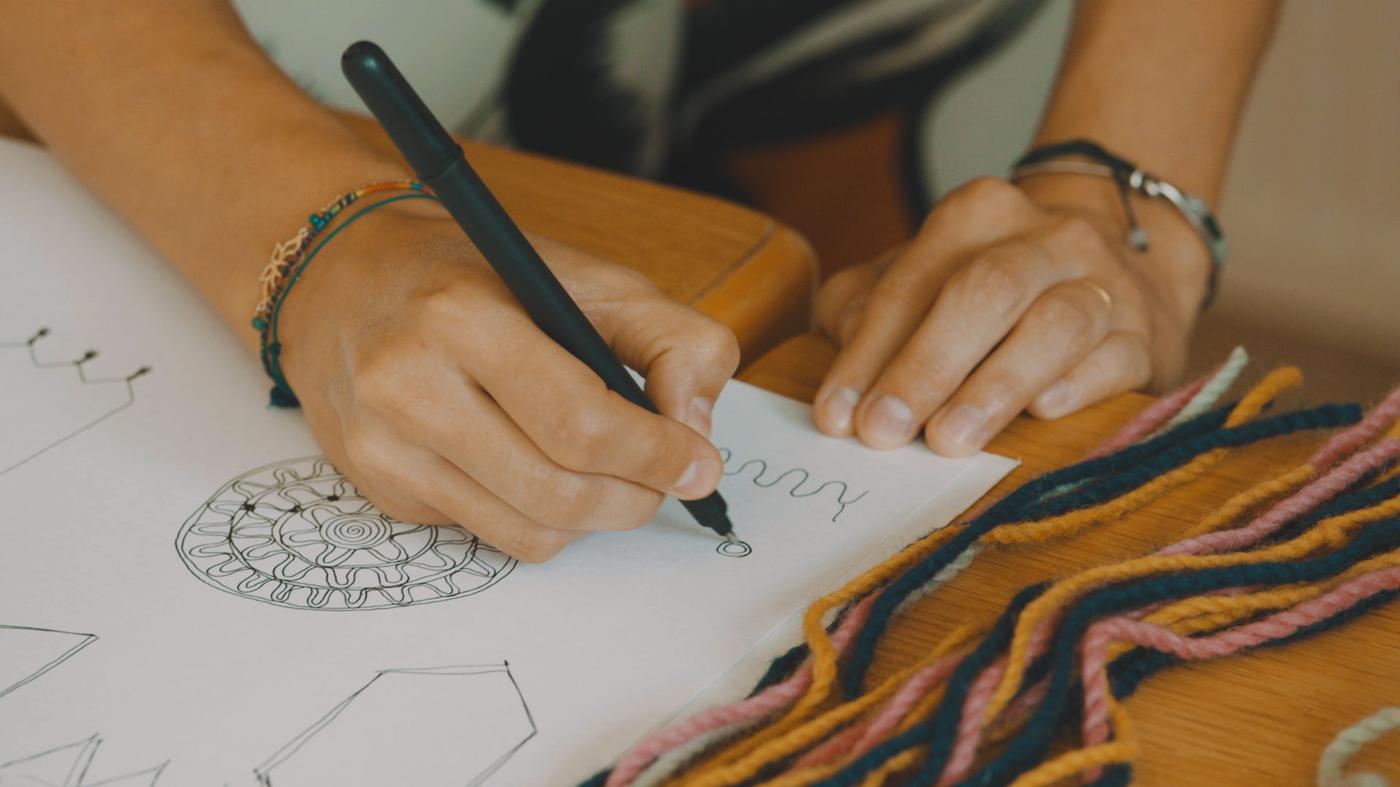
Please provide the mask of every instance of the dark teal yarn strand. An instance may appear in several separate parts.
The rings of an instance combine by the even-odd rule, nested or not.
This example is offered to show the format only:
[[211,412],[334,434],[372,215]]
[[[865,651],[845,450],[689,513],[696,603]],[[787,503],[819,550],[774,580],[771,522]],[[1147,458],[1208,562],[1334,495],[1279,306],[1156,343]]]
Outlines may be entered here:
[[[1045,510],[1026,505],[1026,498],[1012,493],[891,583],[873,604],[869,619],[857,636],[841,675],[841,684],[846,696],[853,697],[861,693],[877,645],[887,628],[894,611],[908,595],[928,582],[949,563],[993,528],[1019,519],[1036,520],[1094,506],[1115,498],[1185,464],[1198,455],[1220,448],[1233,448],[1304,430],[1345,426],[1359,421],[1362,413],[1360,406],[1353,404],[1330,404],[1315,408],[1271,417],[1232,428],[1205,433],[1134,464],[1131,468],[1104,482],[1053,499]],[[1090,465],[1103,460],[1092,460],[1083,464]]]

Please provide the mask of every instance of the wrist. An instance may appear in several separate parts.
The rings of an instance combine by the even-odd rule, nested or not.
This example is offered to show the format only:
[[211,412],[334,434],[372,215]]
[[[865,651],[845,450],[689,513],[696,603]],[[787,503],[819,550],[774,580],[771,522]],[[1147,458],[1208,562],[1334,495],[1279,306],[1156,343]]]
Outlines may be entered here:
[[1037,204],[1045,209],[1070,212],[1092,217],[1122,244],[1124,257],[1137,273],[1147,280],[1182,327],[1192,325],[1201,307],[1213,269],[1210,252],[1198,234],[1175,207],[1162,201],[1132,196],[1137,222],[1151,240],[1146,252],[1138,252],[1128,242],[1129,226],[1117,187],[1111,179],[1070,173],[1046,173],[1020,179],[1017,185]]

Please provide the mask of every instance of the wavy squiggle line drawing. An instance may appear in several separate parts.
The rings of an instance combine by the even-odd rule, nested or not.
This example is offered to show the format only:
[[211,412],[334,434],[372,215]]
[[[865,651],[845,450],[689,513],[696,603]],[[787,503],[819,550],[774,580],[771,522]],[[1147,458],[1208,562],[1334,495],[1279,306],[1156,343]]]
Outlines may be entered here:
[[142,366],[127,376],[111,377],[88,377],[83,366],[98,356],[97,350],[88,350],[77,358],[54,361],[40,360],[35,346],[50,334],[48,327],[41,327],[23,342],[0,342],[0,350],[24,349],[34,369],[41,371],[73,367],[80,384],[89,385],[118,384],[126,386],[127,400],[94,419],[74,429],[8,465],[0,468],[0,475],[4,475],[86,431],[132,405],[136,399],[133,381],[151,371],[151,366]]
[[737,468],[731,469],[732,453],[728,448],[719,448],[725,467],[724,476],[740,476],[751,467],[758,468],[751,479],[752,484],[762,488],[772,488],[782,483],[790,477],[796,477],[797,481],[788,489],[789,496],[796,498],[814,497],[829,488],[837,489],[835,500],[839,507],[830,520],[834,523],[848,506],[862,500],[868,493],[867,489],[852,497],[848,497],[851,490],[846,482],[839,480],[825,481],[814,488],[803,491],[803,487],[811,480],[811,472],[801,467],[787,469],[770,480],[765,480],[765,475],[769,473],[769,466],[766,460],[759,458],[750,459],[740,464]]

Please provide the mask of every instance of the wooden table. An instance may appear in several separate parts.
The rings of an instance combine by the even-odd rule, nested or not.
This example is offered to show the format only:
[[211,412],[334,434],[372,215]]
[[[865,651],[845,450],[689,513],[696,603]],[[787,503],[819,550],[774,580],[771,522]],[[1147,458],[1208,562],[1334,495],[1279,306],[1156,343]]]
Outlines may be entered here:
[[[723,322],[737,333],[745,361],[754,359],[784,339],[807,330],[817,273],[816,261],[809,245],[800,235],[758,212],[724,201],[641,180],[459,138],[471,162],[508,211],[525,228],[640,271],[671,296]],[[345,114],[341,117],[364,139],[395,158],[398,154],[380,128],[369,117]]]
[[[1385,705],[1400,705],[1400,605],[1392,602],[1341,629],[1284,647],[1214,661],[1173,667],[1149,679],[1126,703],[1142,746],[1135,785],[1300,785],[1313,783],[1317,757],[1336,732]],[[1234,493],[1300,463],[1321,440],[1315,435],[1284,438],[1236,451],[1204,479],[1185,486],[1123,520],[1053,544],[1035,548],[989,550],[955,580],[914,605],[893,624],[874,669],[876,680],[915,659],[959,623],[971,621],[988,626],[1015,592],[1026,585],[1095,565],[1141,555],[1169,542]],[[1057,422],[1044,422],[1022,417],[990,444],[989,451],[1021,459],[1022,465],[996,488],[1001,494],[1041,472],[1071,463],[1149,402],[1148,396],[1124,395]],[[835,352],[823,338],[807,334],[791,340],[749,366],[741,378],[772,391],[809,402]],[[1400,737],[1387,737],[1362,752],[1352,765],[1400,778]]]

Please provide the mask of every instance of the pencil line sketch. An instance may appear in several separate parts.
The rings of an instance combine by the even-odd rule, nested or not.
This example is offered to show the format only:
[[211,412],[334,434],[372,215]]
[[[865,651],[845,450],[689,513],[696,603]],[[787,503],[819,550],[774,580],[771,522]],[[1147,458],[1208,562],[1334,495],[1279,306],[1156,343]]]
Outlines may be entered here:
[[461,529],[404,523],[380,513],[324,456],[314,456],[270,464],[251,471],[224,485],[185,522],[176,539],[177,552],[193,574],[208,585],[245,598],[288,608],[335,611],[368,610],[436,602],[476,594],[496,584],[514,569],[516,561]]
[[813,487],[804,489],[812,480],[810,471],[800,467],[788,469],[769,479],[769,466],[766,460],[757,458],[747,460],[735,467],[731,467],[733,461],[732,452],[726,448],[719,448],[725,466],[724,476],[742,476],[752,469],[751,483],[762,488],[771,488],[783,483],[792,498],[804,498],[816,496],[828,489],[835,490],[833,499],[838,508],[830,519],[835,523],[849,505],[856,503],[868,494],[868,490],[864,490],[853,496],[847,482],[839,480],[828,480]]
[[535,720],[507,661],[496,664],[382,670],[254,770],[262,787],[304,787],[333,784],[339,787],[379,787],[390,784],[412,783],[421,787],[475,787],[484,783],[537,733]]
[[0,699],[52,670],[98,639],[97,635],[22,626],[0,625]]
[[47,360],[40,357],[39,348],[41,341],[50,335],[50,330],[45,327],[39,329],[25,340],[17,342],[0,342],[0,353],[23,352],[18,361],[12,360],[15,365],[37,373],[59,373],[66,369],[74,370],[75,382],[82,385],[101,386],[115,386],[126,394],[117,403],[94,417],[88,418],[75,425],[67,424],[57,427],[57,434],[39,438],[37,442],[15,441],[9,445],[9,451],[0,450],[0,477],[10,472],[43,454],[85,432],[132,405],[135,400],[135,380],[152,371],[150,366],[142,366],[125,376],[109,377],[90,377],[83,366],[99,356],[97,350],[88,350],[76,358]]
[[0,764],[0,785],[7,787],[12,784],[16,787],[156,787],[168,761],[132,773],[97,779],[89,777],[89,770],[102,740],[100,735],[93,736]]

